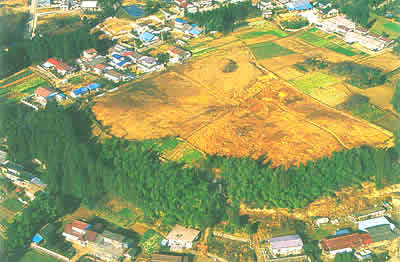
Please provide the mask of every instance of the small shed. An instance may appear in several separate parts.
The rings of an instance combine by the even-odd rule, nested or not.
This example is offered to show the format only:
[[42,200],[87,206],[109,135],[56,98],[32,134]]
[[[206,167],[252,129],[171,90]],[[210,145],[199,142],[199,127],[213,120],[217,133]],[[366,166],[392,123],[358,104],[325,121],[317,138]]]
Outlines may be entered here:
[[32,242],[33,242],[37,244],[39,244],[43,239],[43,237],[38,234],[37,234],[33,237]]

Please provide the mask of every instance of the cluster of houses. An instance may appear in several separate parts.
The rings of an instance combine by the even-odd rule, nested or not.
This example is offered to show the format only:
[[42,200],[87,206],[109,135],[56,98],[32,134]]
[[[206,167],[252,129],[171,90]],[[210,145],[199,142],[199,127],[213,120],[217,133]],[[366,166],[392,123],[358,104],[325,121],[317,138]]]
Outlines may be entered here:
[[335,236],[320,241],[320,246],[324,253],[328,255],[335,255],[340,253],[355,252],[360,256],[363,254],[370,254],[367,248],[386,247],[390,246],[390,243],[400,237],[400,230],[384,216],[377,217],[358,222],[358,227],[356,232],[352,232],[349,230],[341,230],[336,232]]
[[190,37],[198,37],[202,33],[202,29],[197,25],[195,24],[191,24],[184,20],[179,18],[176,18],[174,22],[174,31],[181,32]]
[[73,98],[78,98],[82,96],[87,94],[91,94],[95,93],[99,91],[101,87],[101,84],[97,83],[92,83],[88,85],[87,86],[78,88],[73,90],[70,92],[70,96]]
[[[95,225],[93,226],[87,223],[75,219],[72,223],[65,225],[62,235],[64,236],[65,240],[79,245],[82,247],[86,247],[90,254],[105,261],[116,261],[122,257],[130,257],[130,250],[133,246],[133,242],[122,235],[102,229],[102,225]],[[101,231],[103,233],[97,233]]]
[[77,69],[62,62],[54,58],[49,58],[46,62],[42,64],[42,68],[47,69],[45,70],[56,72],[61,75],[63,76],[67,74],[69,74],[76,71]]
[[317,25],[320,29],[326,32],[331,33],[335,33],[341,36],[343,40],[350,44],[357,43],[363,47],[371,51],[379,51],[391,45],[394,41],[391,39],[385,38],[377,34],[369,33],[368,30],[356,25],[355,23],[345,17],[341,15],[337,15],[337,16],[326,19]]
[[[23,166],[12,162],[7,160],[0,164],[0,174],[10,180],[17,188],[17,193],[23,189],[27,198],[31,201],[35,199],[35,193],[39,191],[44,191],[46,187],[46,184],[42,183],[40,179],[32,174],[26,171]],[[22,203],[26,204],[26,201],[19,199]]]
[[90,10],[97,11],[101,9],[99,4],[97,0],[45,0],[38,0],[38,7],[51,8],[59,8],[65,10]]

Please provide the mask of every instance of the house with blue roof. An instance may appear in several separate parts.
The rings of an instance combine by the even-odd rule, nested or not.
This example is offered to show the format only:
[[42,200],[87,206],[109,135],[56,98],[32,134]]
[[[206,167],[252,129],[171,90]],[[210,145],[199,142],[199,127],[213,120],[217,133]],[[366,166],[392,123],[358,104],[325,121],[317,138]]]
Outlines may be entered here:
[[43,239],[43,237],[38,234],[37,234],[33,237],[32,242],[33,242],[37,244],[39,244]]
[[202,30],[200,28],[196,27],[192,27],[188,32],[184,32],[186,33],[193,37],[198,37],[202,32]]
[[143,43],[146,47],[147,46],[157,43],[159,41],[159,37],[149,32],[145,31],[140,34],[139,38]]
[[73,98],[77,98],[80,97],[85,94],[89,92],[89,89],[86,87],[82,87],[77,89],[76,89],[70,92],[70,96]]
[[178,18],[174,20],[176,21],[175,22],[174,24],[176,29],[181,30],[187,22],[185,20]]
[[87,86],[87,87],[89,90],[89,92],[94,92],[98,91],[98,90],[101,86],[101,84],[97,83],[92,83]]
[[287,9],[290,11],[303,11],[312,9],[312,6],[308,0],[294,0],[296,1],[292,1],[287,4]]

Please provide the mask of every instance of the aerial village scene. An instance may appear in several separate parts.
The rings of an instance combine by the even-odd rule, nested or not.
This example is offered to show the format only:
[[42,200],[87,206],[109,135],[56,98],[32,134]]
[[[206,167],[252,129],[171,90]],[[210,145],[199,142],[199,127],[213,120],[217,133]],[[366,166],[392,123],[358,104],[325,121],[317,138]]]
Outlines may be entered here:
[[188,262],[375,261],[400,262],[400,0],[0,0],[0,262],[88,262],[95,261]]

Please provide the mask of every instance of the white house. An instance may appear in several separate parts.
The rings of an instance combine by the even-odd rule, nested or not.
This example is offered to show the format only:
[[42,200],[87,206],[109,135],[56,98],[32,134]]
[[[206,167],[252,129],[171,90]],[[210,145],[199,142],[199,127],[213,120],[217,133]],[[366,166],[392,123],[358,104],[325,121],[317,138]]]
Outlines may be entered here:
[[166,239],[168,242],[168,246],[169,246],[174,250],[181,250],[187,248],[192,248],[193,244],[193,243],[198,237],[200,233],[200,231],[194,229],[188,228],[178,225],[176,225],[167,236]]
[[116,82],[118,82],[122,80],[122,75],[116,71],[114,70],[109,70],[104,73],[104,77],[109,80]]
[[157,61],[152,57],[146,56],[142,56],[137,62],[137,68],[146,73],[162,70],[163,66],[157,63]]
[[270,250],[273,255],[276,256],[281,255],[285,256],[294,254],[298,254],[302,253],[303,248],[303,244],[302,240],[299,235],[289,235],[287,236],[277,237],[269,239],[268,242],[270,246]]

